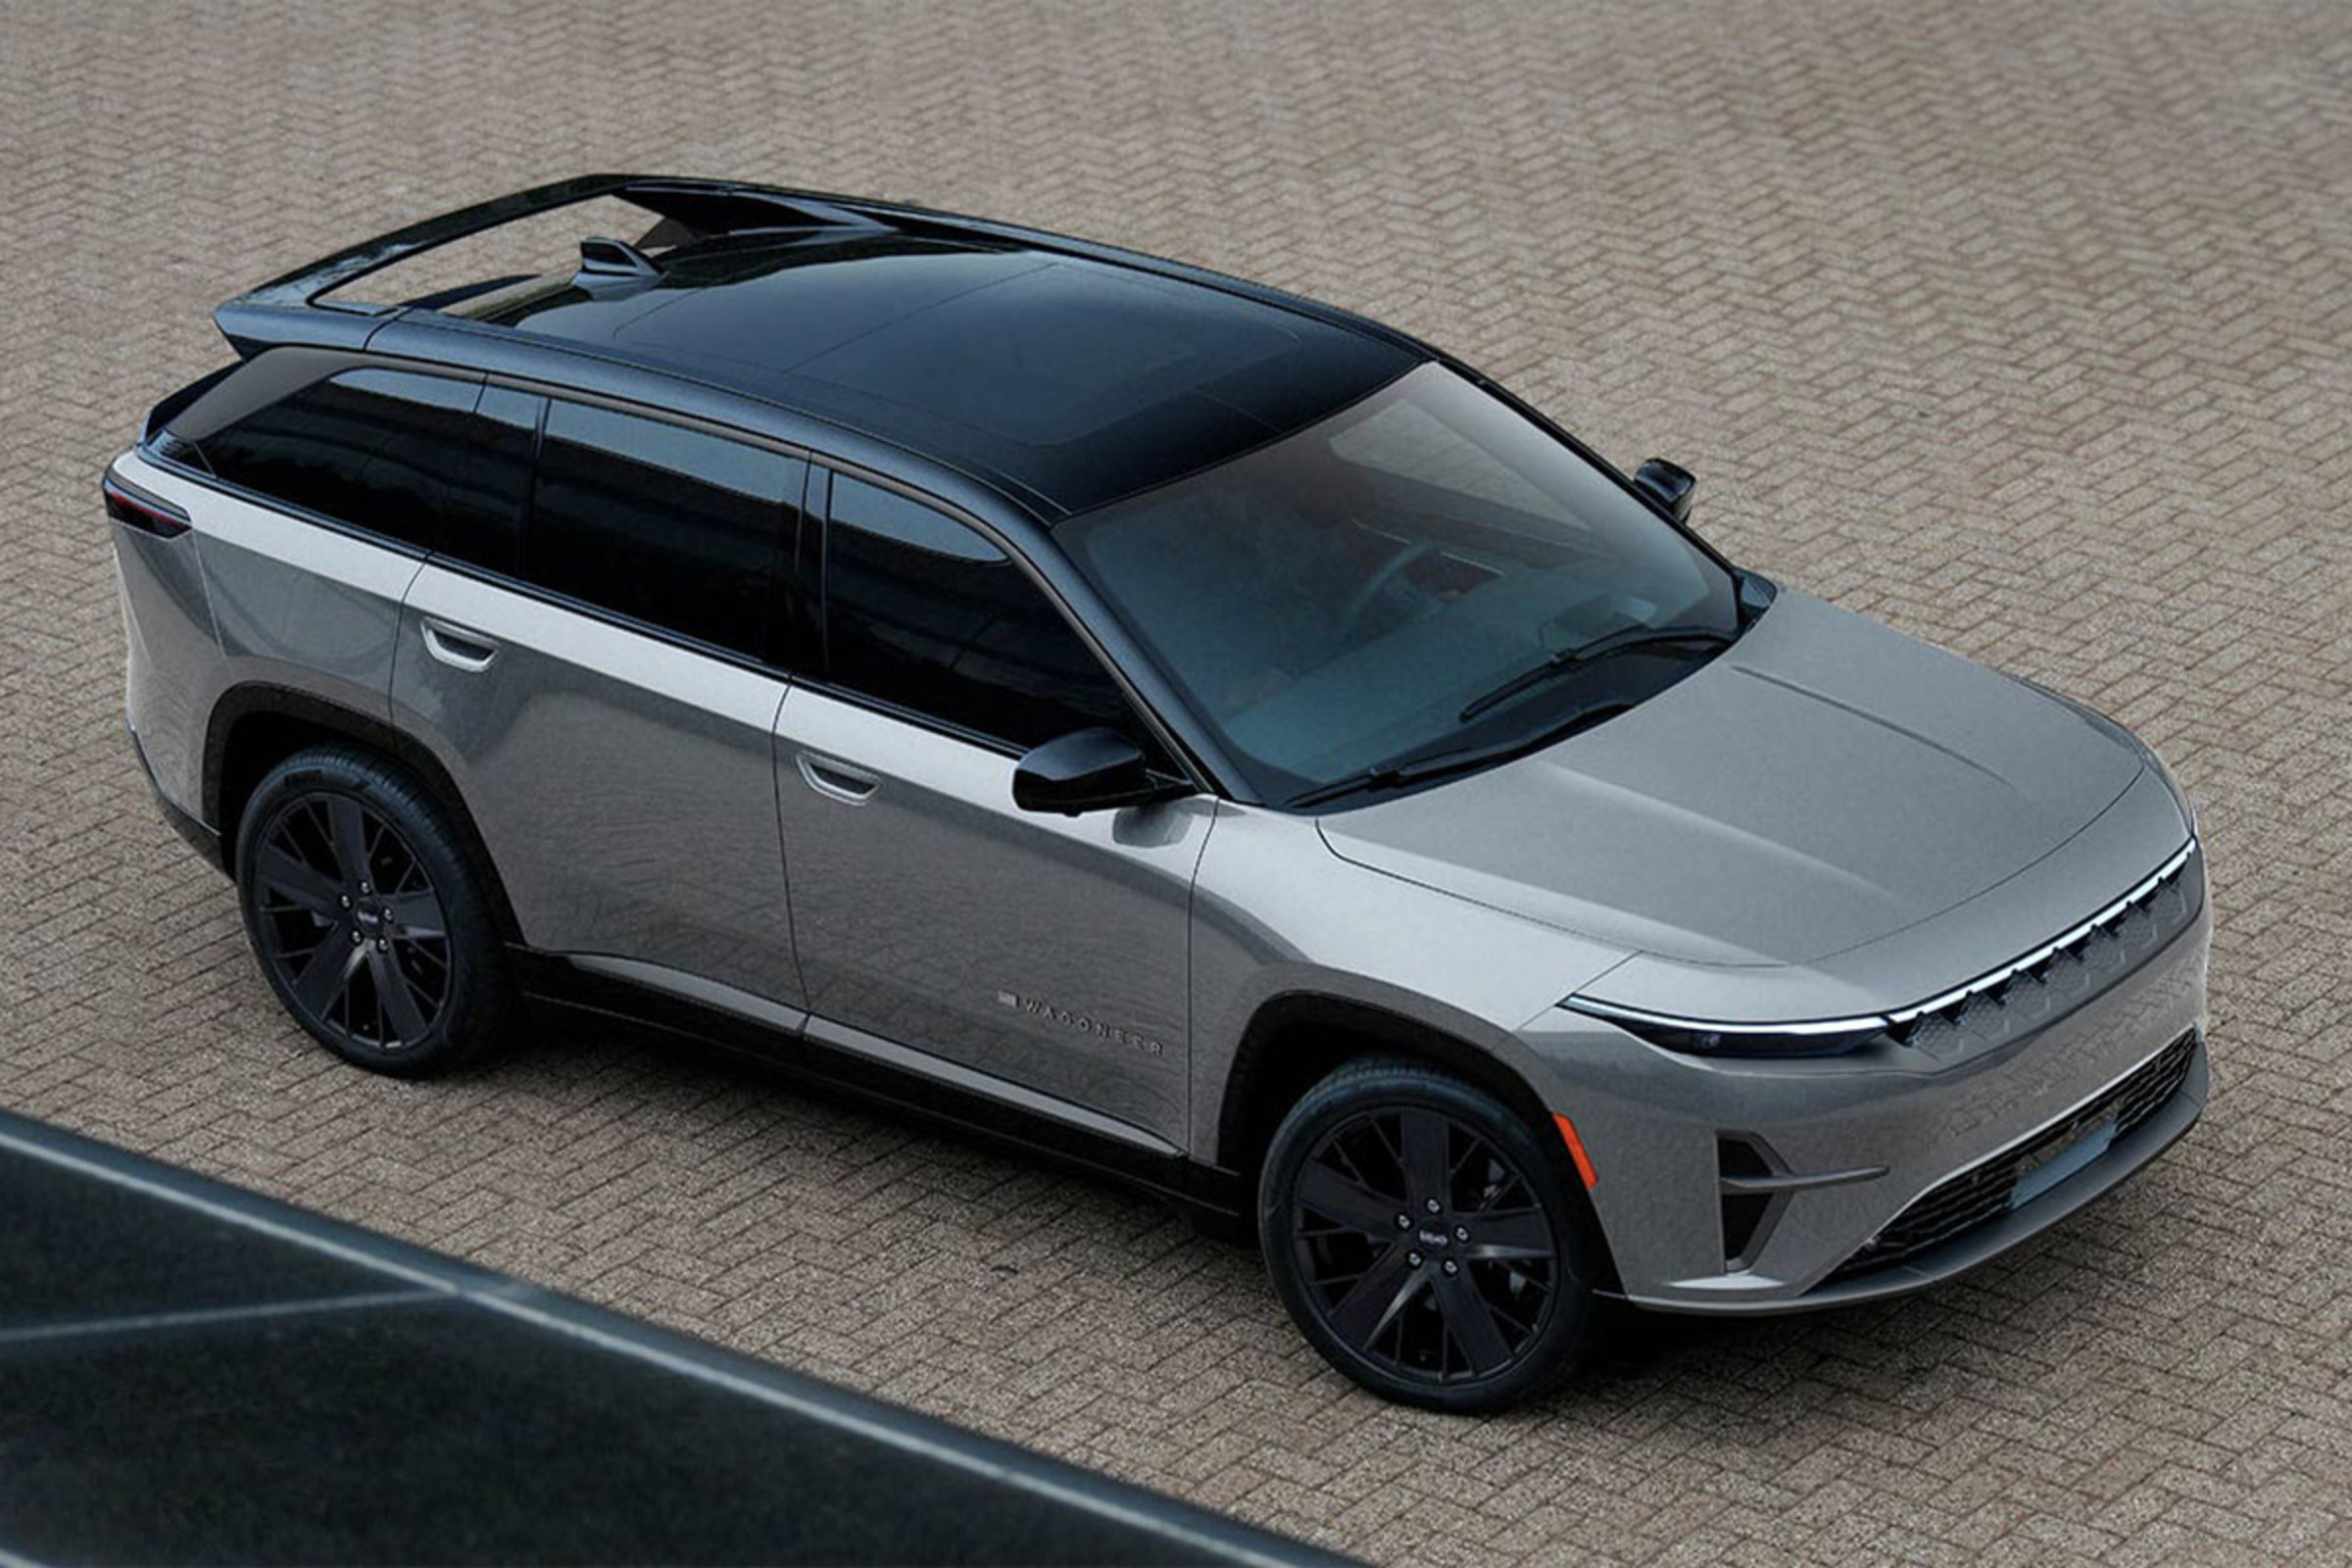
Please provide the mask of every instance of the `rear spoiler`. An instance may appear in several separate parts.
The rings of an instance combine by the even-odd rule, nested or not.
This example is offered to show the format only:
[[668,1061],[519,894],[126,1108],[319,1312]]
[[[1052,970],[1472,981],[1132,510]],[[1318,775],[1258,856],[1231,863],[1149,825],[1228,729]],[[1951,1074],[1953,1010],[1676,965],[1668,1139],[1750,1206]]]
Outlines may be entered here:
[[358,348],[398,306],[325,300],[319,297],[426,251],[530,217],[604,197],[616,197],[656,215],[662,221],[646,240],[660,245],[724,233],[877,225],[878,220],[844,206],[839,199],[747,183],[643,174],[605,173],[585,175],[531,188],[415,222],[297,269],[221,304],[215,313],[215,322],[242,358],[282,343]]

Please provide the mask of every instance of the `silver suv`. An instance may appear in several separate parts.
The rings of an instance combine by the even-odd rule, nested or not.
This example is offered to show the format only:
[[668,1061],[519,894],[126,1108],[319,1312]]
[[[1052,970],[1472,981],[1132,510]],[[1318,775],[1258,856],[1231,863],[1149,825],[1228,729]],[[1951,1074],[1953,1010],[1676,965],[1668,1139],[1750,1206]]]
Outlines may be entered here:
[[[741,184],[615,174],[527,191],[369,241],[222,306],[237,363],[164,402],[105,479],[128,627],[128,723],[167,814],[235,881],[262,970],[295,1019],[342,1057],[390,1074],[433,1072],[527,1028],[524,1000],[649,1020],[1116,1174],[1259,1241],[1282,1299],[1334,1366],[1386,1396],[1453,1410],[1502,1407],[1572,1364],[1610,1299],[1686,1313],[1779,1313],[1908,1292],[1984,1261],[2110,1189],[2183,1134],[2205,1102],[2206,885],[2189,807],[2148,749],[2098,713],[1731,565],[1687,527],[1690,476],[1656,461],[1629,479],[1471,368],[1381,324],[1230,278],[1088,243],[923,211]],[[578,265],[375,306],[345,297],[358,278],[436,245],[594,197],[644,210],[645,234],[580,241]]]

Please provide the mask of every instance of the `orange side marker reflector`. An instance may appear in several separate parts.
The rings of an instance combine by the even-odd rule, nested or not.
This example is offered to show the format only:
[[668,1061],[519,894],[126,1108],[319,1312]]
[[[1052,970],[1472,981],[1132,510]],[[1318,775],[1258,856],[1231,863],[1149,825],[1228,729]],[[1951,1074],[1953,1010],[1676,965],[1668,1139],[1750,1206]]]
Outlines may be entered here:
[[1596,1177],[1592,1164],[1570,1118],[1564,1114],[1554,1113],[1554,1119],[1568,1149],[1578,1173],[1585,1187],[1590,1191],[1596,1185]]

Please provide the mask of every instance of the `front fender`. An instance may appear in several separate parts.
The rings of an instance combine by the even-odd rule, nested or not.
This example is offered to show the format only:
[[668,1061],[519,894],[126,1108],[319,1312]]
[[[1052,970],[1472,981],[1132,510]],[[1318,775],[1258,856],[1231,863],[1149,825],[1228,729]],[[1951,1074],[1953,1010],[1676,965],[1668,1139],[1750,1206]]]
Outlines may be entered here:
[[1259,1010],[1291,995],[1314,995],[1377,1009],[1483,1051],[1524,1081],[1546,1105],[1559,1104],[1555,1072],[1517,1032],[1517,1027],[1622,960],[1626,952],[1343,860],[1328,850],[1311,819],[1222,802],[1196,879],[1192,920],[1193,1102],[1191,1152],[1206,1164],[1218,1161],[1219,1115],[1243,1042]]

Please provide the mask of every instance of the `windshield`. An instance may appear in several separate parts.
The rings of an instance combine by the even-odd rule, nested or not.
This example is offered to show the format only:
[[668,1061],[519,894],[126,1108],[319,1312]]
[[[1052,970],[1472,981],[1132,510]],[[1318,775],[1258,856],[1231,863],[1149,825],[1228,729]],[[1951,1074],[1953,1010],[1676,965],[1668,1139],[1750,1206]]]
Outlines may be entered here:
[[[1726,570],[1599,469],[1508,406],[1443,366],[1425,365],[1338,415],[1239,459],[1058,525],[1055,538],[1161,665],[1265,800],[1328,794],[1358,774],[1456,753],[1498,756],[1639,702],[1698,666],[1739,629],[1736,586]],[[1700,632],[1645,640],[1636,627]],[[1571,658],[1607,638],[1606,658]]]

